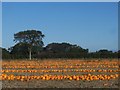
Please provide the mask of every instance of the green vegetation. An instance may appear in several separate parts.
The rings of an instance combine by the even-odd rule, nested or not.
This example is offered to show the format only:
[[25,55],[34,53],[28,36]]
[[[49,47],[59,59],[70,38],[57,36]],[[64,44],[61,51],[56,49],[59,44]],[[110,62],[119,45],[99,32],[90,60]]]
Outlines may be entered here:
[[5,59],[26,59],[24,58],[28,59],[28,57],[31,61],[31,58],[43,59],[44,58],[118,58],[118,55],[120,55],[120,51],[116,52],[113,52],[106,49],[101,50],[94,52],[89,52],[89,49],[84,49],[81,47],[77,45],[71,45],[73,44],[62,42],[64,43],[51,43],[49,44],[45,47],[43,47],[44,43],[43,43],[42,39],[44,36],[41,31],[32,30],[28,30],[26,31],[22,31],[15,34],[14,35],[14,41],[17,42],[15,45],[7,50],[4,48],[2,48],[2,58]]
[[[44,45],[42,39],[44,36],[41,31],[32,30],[28,30],[26,31],[22,31],[15,34],[14,35],[14,41],[19,43],[17,44],[18,48],[17,46],[16,51],[21,51],[20,57],[22,57],[21,54],[23,54],[22,51],[25,52],[27,52],[28,50],[29,54],[29,58],[31,61],[31,55],[33,47],[42,47]],[[20,50],[19,48],[20,46]],[[18,54],[19,56],[19,53]]]

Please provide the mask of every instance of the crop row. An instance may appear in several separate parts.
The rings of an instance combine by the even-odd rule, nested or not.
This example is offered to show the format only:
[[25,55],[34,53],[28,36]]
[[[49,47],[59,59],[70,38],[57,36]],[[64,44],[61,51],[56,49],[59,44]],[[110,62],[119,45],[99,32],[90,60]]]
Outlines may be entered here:
[[55,69],[57,70],[10,70],[6,69],[8,70],[0,70],[0,72],[4,73],[13,72],[33,72],[37,73],[42,72],[120,72],[120,70],[119,69],[115,70],[110,70],[112,69],[107,70],[103,70],[101,69],[97,70],[93,69],[72,69],[66,70],[68,69],[59,70]]
[[13,65],[9,66],[2,66],[2,68],[119,68],[119,66],[118,65],[114,66],[109,66],[111,65],[107,66],[93,66],[95,65],[91,66],[74,66],[70,65],[72,66],[68,65],[63,66],[57,65],[59,66],[55,65],[57,66],[38,66],[26,65],[14,66],[16,65]]
[[112,61],[108,60],[100,60],[102,61],[94,60],[90,61],[84,60],[29,60],[31,61],[27,60],[26,61],[24,60],[19,60],[21,61],[17,60],[16,61],[14,60],[12,61],[3,61],[1,62],[3,66],[6,65],[116,65],[120,64],[120,62],[117,60],[110,60]]
[[47,75],[34,76],[36,75],[32,76],[15,76],[11,74],[12,75],[3,74],[0,76],[0,80],[14,80],[27,81],[35,79],[40,80],[67,80],[65,79],[70,80],[85,80],[89,81],[96,80],[108,80],[117,78],[120,76],[118,74],[106,75],[93,75],[89,74],[83,75],[49,75],[45,74]]

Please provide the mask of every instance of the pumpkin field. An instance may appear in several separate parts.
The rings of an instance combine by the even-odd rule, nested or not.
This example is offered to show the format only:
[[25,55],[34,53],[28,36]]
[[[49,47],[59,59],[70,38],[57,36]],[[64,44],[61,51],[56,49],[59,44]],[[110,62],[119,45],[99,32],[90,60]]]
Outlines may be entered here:
[[54,60],[50,59],[45,59],[47,60],[5,60],[1,62],[2,64],[2,70],[0,70],[1,74],[0,76],[0,80],[2,80],[2,88],[119,88],[119,81],[120,71],[119,67],[120,63],[117,59],[113,59],[109,60],[110,59],[99,60],[95,59],[91,60],[87,60],[71,59],[58,59]]

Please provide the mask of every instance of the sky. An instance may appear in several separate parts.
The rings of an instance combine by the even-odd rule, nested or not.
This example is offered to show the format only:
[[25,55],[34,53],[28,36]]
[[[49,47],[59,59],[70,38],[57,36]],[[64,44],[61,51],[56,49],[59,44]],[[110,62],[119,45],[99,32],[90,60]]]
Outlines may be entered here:
[[119,2],[119,0],[2,0],[2,2]]
[[118,3],[116,2],[75,2],[77,3],[71,2],[38,2],[35,3],[31,2],[3,2],[2,5],[2,47],[7,48],[8,48],[15,45],[15,43],[13,40],[14,38],[14,34],[21,31],[34,29],[42,31],[42,32],[45,36],[43,40],[45,46],[50,43],[55,42],[60,43],[65,42],[73,44],[76,44],[82,47],[82,48],[89,49],[89,51],[96,51],[102,49],[106,49],[116,51],[114,50],[118,50]]
[[0,48],[2,45],[2,3],[0,1]]

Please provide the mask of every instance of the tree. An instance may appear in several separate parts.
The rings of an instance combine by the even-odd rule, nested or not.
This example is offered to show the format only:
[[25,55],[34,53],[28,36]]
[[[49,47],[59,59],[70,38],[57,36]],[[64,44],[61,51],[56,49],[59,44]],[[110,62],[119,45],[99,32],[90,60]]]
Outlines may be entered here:
[[[0,46],[0,50],[2,51],[2,59],[11,59],[11,57],[9,51],[4,48],[1,48]],[[1,52],[0,51],[0,53],[1,53]]]
[[20,58],[20,59],[24,58],[28,58],[28,51],[29,53],[28,48],[28,44],[22,43],[18,43],[12,47],[9,48],[10,54],[11,54],[13,58],[18,58],[16,59]]
[[99,58],[111,58],[113,54],[113,52],[106,49],[102,49],[98,51],[96,51],[96,55],[97,54]]
[[28,46],[29,54],[29,59],[31,60],[32,47],[33,48],[35,46],[41,46],[41,48],[44,44],[42,40],[42,39],[45,35],[41,33],[43,32],[39,31],[33,30],[28,30],[26,31],[22,31],[15,34],[14,35],[14,40],[15,42],[22,43],[23,45],[23,43],[27,45]]
[[40,56],[44,56],[44,55],[48,57],[49,55],[51,59],[51,57],[55,58],[53,57],[58,58],[82,58],[87,57],[88,51],[88,49],[84,49],[81,47],[77,45],[73,45],[68,43],[63,42],[65,43],[51,43],[47,45],[44,49],[45,52],[38,55]]
[[120,50],[118,50],[118,58],[120,58]]

